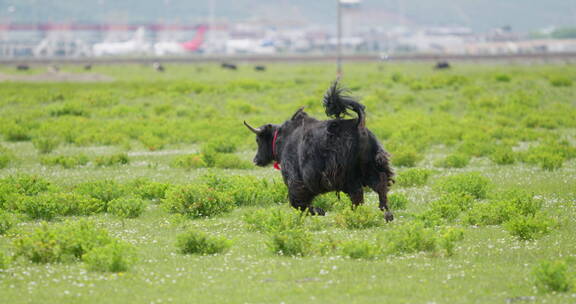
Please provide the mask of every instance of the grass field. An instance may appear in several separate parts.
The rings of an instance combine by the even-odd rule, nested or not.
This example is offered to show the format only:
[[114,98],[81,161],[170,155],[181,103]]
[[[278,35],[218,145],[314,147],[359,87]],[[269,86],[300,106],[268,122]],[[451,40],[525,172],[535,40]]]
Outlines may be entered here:
[[[226,71],[215,65],[168,65],[162,74],[147,66],[96,66],[90,73],[73,66],[61,67],[65,74],[98,74],[111,81],[90,83],[6,82],[0,84],[0,303],[465,303],[576,303],[576,69],[572,66],[457,65],[449,71],[434,71],[426,64],[348,64],[343,82],[367,107],[367,124],[391,154],[397,182],[390,190],[395,221],[388,224],[377,210],[377,195],[368,193],[365,207],[351,212],[347,198],[326,194],[314,202],[329,211],[325,217],[307,217],[290,209],[279,173],[271,168],[256,168],[251,162],[257,147],[252,133],[241,124],[244,119],[254,125],[283,122],[302,105],[313,116],[325,118],[320,100],[333,78],[333,66],[321,64],[268,65],[266,72],[255,72],[250,65],[240,65],[240,71]],[[44,72],[37,69],[25,73],[33,76]],[[16,73],[2,66],[0,74]]]

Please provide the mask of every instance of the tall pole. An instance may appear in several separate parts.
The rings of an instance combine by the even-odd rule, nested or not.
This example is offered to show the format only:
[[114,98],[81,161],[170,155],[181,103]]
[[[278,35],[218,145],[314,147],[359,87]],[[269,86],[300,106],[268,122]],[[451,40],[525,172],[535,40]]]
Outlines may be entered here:
[[340,2],[340,0],[336,0],[337,2],[337,76],[339,79],[342,75],[342,47],[341,43],[342,37],[342,6]]

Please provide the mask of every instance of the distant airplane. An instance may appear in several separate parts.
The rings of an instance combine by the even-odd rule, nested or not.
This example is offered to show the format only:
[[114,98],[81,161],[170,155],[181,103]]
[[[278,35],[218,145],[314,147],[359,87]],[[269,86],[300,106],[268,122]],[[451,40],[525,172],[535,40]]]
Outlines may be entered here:
[[151,44],[145,41],[145,29],[142,27],[135,32],[134,37],[130,40],[122,42],[106,42],[98,43],[93,45],[93,53],[95,56],[116,55],[141,54],[148,54],[151,50]]
[[198,51],[204,42],[205,38],[205,34],[209,27],[204,26],[200,26],[197,30],[195,37],[191,40],[187,42],[179,43],[181,42],[171,42],[173,41],[159,42],[154,45],[154,51],[155,55],[160,56],[171,54],[185,54],[183,53]]

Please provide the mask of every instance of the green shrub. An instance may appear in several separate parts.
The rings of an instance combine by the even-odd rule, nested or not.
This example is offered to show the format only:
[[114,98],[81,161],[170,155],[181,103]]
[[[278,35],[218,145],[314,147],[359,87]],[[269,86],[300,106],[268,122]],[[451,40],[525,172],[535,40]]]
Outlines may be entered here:
[[392,155],[391,161],[394,166],[407,167],[414,167],[417,162],[421,159],[421,157],[415,149],[410,147],[408,147],[396,152]]
[[147,133],[147,134],[142,135],[138,138],[139,140],[148,150],[153,151],[159,150],[163,149],[166,143],[167,142],[163,139],[155,135]]
[[219,153],[214,155],[214,162],[213,167],[217,168],[228,169],[249,169],[254,167],[251,162],[240,159],[239,157],[233,154],[227,154]]
[[193,218],[204,217],[210,217],[231,211],[235,206],[232,198],[229,194],[204,185],[191,184],[189,185],[179,186],[171,188],[167,193],[164,204],[169,211],[173,213],[179,213]]
[[74,168],[80,166],[86,165],[89,161],[88,157],[83,154],[76,155],[72,155],[68,156],[63,155],[53,156],[46,156],[41,158],[41,163],[45,165],[52,166],[60,165],[65,168]]
[[535,279],[535,284],[539,291],[544,293],[551,292],[566,292],[574,288],[574,284],[571,280],[566,262],[559,260],[553,261],[541,261],[533,270],[533,275]]
[[258,209],[245,214],[243,219],[250,230],[270,233],[274,232],[304,228],[307,230],[318,230],[321,228],[320,223],[318,218],[309,216],[307,214],[294,209],[275,208],[273,209]]
[[509,75],[503,74],[499,74],[495,76],[495,80],[498,82],[510,82],[511,78]]
[[95,164],[98,166],[109,166],[120,165],[124,165],[129,163],[129,159],[127,153],[120,153],[116,154],[103,156],[99,156],[95,158]]
[[49,153],[56,149],[59,145],[60,144],[60,140],[58,138],[54,137],[38,137],[31,140],[34,146],[40,153],[45,154]]
[[374,259],[382,255],[382,248],[377,244],[371,243],[367,241],[359,240],[353,240],[345,242],[341,245],[341,251],[342,255],[354,259]]
[[452,154],[441,160],[436,162],[434,166],[445,168],[463,168],[467,166],[470,160],[470,158],[468,155],[460,153],[454,153],[456,154]]
[[572,81],[570,78],[561,76],[556,76],[550,79],[550,84],[555,87],[568,87],[572,86]]
[[480,203],[475,204],[469,211],[464,218],[464,222],[465,222],[471,225],[498,225],[507,221],[519,213],[518,211],[512,202],[504,200],[502,201],[496,201]]
[[439,238],[439,245],[444,249],[447,256],[451,256],[454,254],[455,242],[460,241],[464,239],[464,231],[459,228],[450,227],[441,232]]
[[191,169],[202,168],[207,167],[207,166],[206,162],[205,162],[202,154],[188,154],[190,155],[185,155],[179,156],[173,160],[172,164],[171,165],[176,168]]
[[32,219],[41,219],[49,221],[62,214],[62,209],[53,198],[52,193],[47,193],[36,196],[21,196],[17,198],[19,199],[13,201],[9,207],[9,209],[25,214]]
[[10,263],[10,257],[2,252],[1,250],[0,252],[0,270],[6,269],[9,267]]
[[465,154],[470,156],[479,157],[490,155],[493,151],[494,147],[492,140],[486,135],[480,135],[471,134],[470,137],[465,138],[461,145],[457,148],[457,152]]
[[211,139],[203,145],[202,144],[201,152],[202,150],[204,154],[205,152],[206,151],[213,151],[219,153],[231,153],[236,152],[237,148],[236,142],[232,140],[229,138],[224,138],[220,137],[222,138],[217,138]]
[[18,175],[13,175],[0,180],[0,184],[10,191],[14,193],[25,195],[37,195],[37,194],[48,190],[51,184],[39,176],[33,175],[20,174]]
[[215,254],[222,253],[228,250],[231,246],[231,242],[227,239],[223,237],[211,237],[203,233],[191,230],[178,235],[176,245],[180,253],[185,254],[191,254],[210,255]]
[[273,253],[285,256],[306,256],[313,253],[313,240],[311,234],[301,229],[291,229],[289,230],[278,231],[271,234],[271,239],[268,244],[269,247]]
[[395,210],[404,210],[408,204],[408,199],[404,194],[400,193],[393,193],[389,195],[388,196],[388,205],[390,209]]
[[420,168],[409,168],[398,173],[395,179],[397,185],[401,187],[405,187],[420,186],[425,185],[429,178],[432,174],[432,170]]
[[13,154],[7,149],[1,146],[0,147],[0,169],[6,168],[10,162],[12,162],[14,158]]
[[425,228],[423,223],[415,221],[400,225],[389,231],[385,236],[386,243],[385,252],[392,254],[399,254],[412,253],[424,251],[432,252],[436,250],[437,246],[437,239],[434,231],[428,228]]
[[135,218],[140,216],[144,211],[146,207],[145,202],[141,199],[133,197],[120,197],[109,202],[107,209],[110,213],[116,216],[123,218]]
[[337,226],[348,229],[365,229],[382,225],[383,221],[383,217],[382,213],[376,208],[365,205],[361,205],[352,209],[346,208],[340,212],[335,216],[335,221]]
[[461,212],[470,208],[474,202],[474,197],[468,194],[462,193],[448,193],[443,195],[437,200],[430,203],[430,209],[424,213],[421,217],[428,225],[436,225],[441,224],[434,219],[443,219],[449,222],[453,221],[459,216]]
[[512,205],[518,214],[525,215],[534,215],[541,209],[542,205],[542,200],[536,198],[534,194],[525,190],[521,189],[511,189],[495,194],[493,200],[498,201],[506,201]]
[[436,185],[436,189],[442,192],[447,193],[459,193],[468,194],[480,199],[485,198],[486,196],[489,185],[489,180],[477,172],[472,172],[468,173],[463,173],[450,176],[442,177]]
[[507,165],[515,163],[516,159],[516,154],[512,149],[511,147],[502,147],[502,146],[495,149],[490,156],[490,159],[495,163],[499,165]]
[[28,128],[22,126],[14,123],[7,125],[3,127],[3,131],[5,139],[5,140],[10,142],[27,141],[31,139]]
[[78,184],[75,189],[76,192],[82,194],[95,198],[107,203],[114,199],[118,198],[124,195],[125,192],[123,187],[114,181],[112,180],[98,180],[100,181],[89,182]]
[[131,192],[135,195],[143,199],[156,201],[160,201],[166,197],[166,193],[171,184],[154,182],[147,180],[142,179],[138,179],[131,182],[129,186]]
[[49,226],[44,223],[41,227],[37,228],[32,232],[15,240],[14,244],[17,256],[22,256],[35,263],[48,263],[79,260],[86,253],[94,248],[103,246],[111,242],[112,240],[107,231],[96,227],[94,223],[86,221],[79,221],[75,222],[68,222],[54,226]]
[[83,255],[82,259],[90,270],[104,272],[123,272],[128,270],[136,261],[136,257],[135,248],[131,245],[127,243],[118,241],[113,241],[108,244],[100,247],[95,248]]
[[521,240],[532,240],[549,232],[552,225],[553,225],[553,221],[543,215],[537,215],[539,216],[531,215],[526,216],[524,215],[512,217],[504,226],[508,232],[512,235],[516,237]]
[[0,235],[4,234],[11,228],[15,225],[16,221],[15,217],[12,214],[0,209]]

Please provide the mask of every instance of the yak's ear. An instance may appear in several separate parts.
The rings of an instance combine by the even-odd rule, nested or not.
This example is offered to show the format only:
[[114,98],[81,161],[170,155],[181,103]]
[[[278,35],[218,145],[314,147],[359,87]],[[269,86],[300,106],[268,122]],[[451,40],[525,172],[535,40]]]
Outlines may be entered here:
[[298,109],[293,115],[291,119],[292,120],[294,120],[301,114],[307,115],[306,114],[304,111],[304,107],[302,107]]

